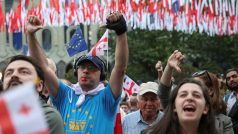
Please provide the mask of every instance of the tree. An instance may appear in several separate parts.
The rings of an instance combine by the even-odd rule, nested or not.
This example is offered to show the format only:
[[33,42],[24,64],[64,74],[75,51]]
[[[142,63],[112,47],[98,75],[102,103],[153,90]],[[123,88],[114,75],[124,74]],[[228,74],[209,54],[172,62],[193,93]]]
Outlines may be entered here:
[[[173,51],[177,49],[181,51],[186,57],[182,66],[182,73],[179,74],[175,73],[174,76],[177,81],[185,77],[190,77],[193,72],[200,70],[206,70],[214,72],[223,73],[227,69],[233,67],[237,67],[238,59],[238,53],[236,53],[238,50],[238,35],[224,36],[217,36],[211,37],[205,34],[196,33],[190,34],[185,34],[187,33],[172,31],[174,32],[155,30],[151,31],[145,30],[136,29],[128,31],[129,57],[129,61],[128,68],[126,74],[134,80],[142,80],[143,82],[150,81],[154,81],[157,77],[157,73],[154,67],[157,61],[161,60],[163,65],[165,67],[167,59]],[[111,59],[113,60],[114,54],[115,45],[116,37],[114,33],[112,35],[110,32],[109,39],[109,54]],[[99,30],[98,37],[102,36],[105,30]],[[109,65],[112,66],[109,68],[112,68],[114,62],[115,61],[111,61]],[[72,76],[72,73],[67,76],[68,77]]]

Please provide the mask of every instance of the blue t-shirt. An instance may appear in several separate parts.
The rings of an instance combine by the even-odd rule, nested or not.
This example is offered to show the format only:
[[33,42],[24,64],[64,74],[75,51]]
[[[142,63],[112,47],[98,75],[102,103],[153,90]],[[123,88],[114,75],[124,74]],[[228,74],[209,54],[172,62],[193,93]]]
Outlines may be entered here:
[[64,121],[64,126],[66,133],[71,134],[113,134],[114,132],[114,125],[117,108],[120,98],[114,99],[111,89],[109,84],[95,96],[87,95],[85,99],[85,100],[81,106],[77,108],[76,105],[79,95],[76,95],[74,91],[71,88],[60,81],[59,84],[59,90],[56,98],[53,99],[53,105],[57,108],[61,115]]

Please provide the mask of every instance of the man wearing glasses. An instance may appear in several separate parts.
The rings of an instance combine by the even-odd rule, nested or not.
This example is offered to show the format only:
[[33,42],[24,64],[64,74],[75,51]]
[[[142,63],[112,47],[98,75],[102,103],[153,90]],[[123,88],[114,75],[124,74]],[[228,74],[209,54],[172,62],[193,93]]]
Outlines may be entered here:
[[28,19],[27,30],[27,34],[29,47],[29,51],[31,56],[37,59],[43,69],[46,79],[46,85],[53,100],[53,105],[59,110],[62,117],[64,121],[64,126],[66,133],[71,134],[88,134],[86,133],[95,134],[112,134],[114,130],[114,122],[120,97],[122,90],[123,80],[127,66],[128,60],[128,52],[127,33],[126,35],[127,27],[126,22],[123,16],[120,12],[113,12],[107,16],[107,28],[115,31],[117,35],[116,47],[115,50],[115,64],[112,70],[108,84],[105,88],[102,82],[105,78],[103,61],[99,57],[86,56],[80,57],[76,62],[74,66],[75,72],[76,77],[77,75],[78,83],[74,87],[70,87],[66,85],[61,81],[57,77],[53,71],[48,67],[45,55],[38,42],[35,35],[35,32],[42,28],[42,22],[36,16],[32,16]]

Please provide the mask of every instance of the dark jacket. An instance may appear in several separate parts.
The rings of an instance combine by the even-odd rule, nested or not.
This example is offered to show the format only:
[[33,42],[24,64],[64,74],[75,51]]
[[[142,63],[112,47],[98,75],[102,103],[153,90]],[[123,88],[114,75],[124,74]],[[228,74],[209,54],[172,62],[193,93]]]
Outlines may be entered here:
[[49,131],[50,129],[50,134],[65,134],[65,132],[62,118],[58,111],[45,102],[41,97],[39,97],[40,99],[41,105],[43,109],[44,115],[48,125]]
[[236,101],[234,105],[232,107],[228,115],[231,119],[232,120],[233,128],[235,134],[238,134],[238,101]]

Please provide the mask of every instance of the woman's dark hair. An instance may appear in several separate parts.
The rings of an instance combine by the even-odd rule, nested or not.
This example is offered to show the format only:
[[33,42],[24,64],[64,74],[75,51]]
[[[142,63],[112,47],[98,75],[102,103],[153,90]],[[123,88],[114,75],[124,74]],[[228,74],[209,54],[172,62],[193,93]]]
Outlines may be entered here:
[[[210,91],[214,93],[210,95],[211,99],[211,104],[213,109],[216,115],[217,114],[221,114],[219,113],[226,114],[226,109],[227,107],[225,102],[222,98],[220,94],[219,83],[218,79],[215,74],[212,73],[207,71],[207,74],[205,74],[198,76],[205,84],[210,90]],[[212,84],[207,84],[210,83]]]
[[3,68],[2,75],[2,82],[4,79],[4,77],[6,69],[9,65],[11,63],[15,61],[21,60],[31,63],[34,67],[40,80],[42,80],[44,84],[44,74],[42,69],[41,68],[33,58],[28,56],[21,55],[17,55],[15,56],[14,56],[9,59],[8,58],[8,62],[4,69]]
[[185,79],[181,81],[175,89],[171,92],[168,105],[165,110],[163,118],[157,123],[151,127],[142,132],[144,133],[142,134],[180,134],[181,132],[179,121],[178,117],[176,112],[174,112],[175,104],[175,100],[177,96],[178,92],[182,85],[186,84],[187,83],[192,83],[196,84],[201,87],[203,94],[205,99],[206,105],[209,109],[208,113],[207,114],[203,114],[200,120],[198,128],[198,133],[201,134],[217,134],[217,132],[215,126],[215,118],[211,105],[210,97],[209,96],[207,87],[201,82],[192,78],[189,79]]

